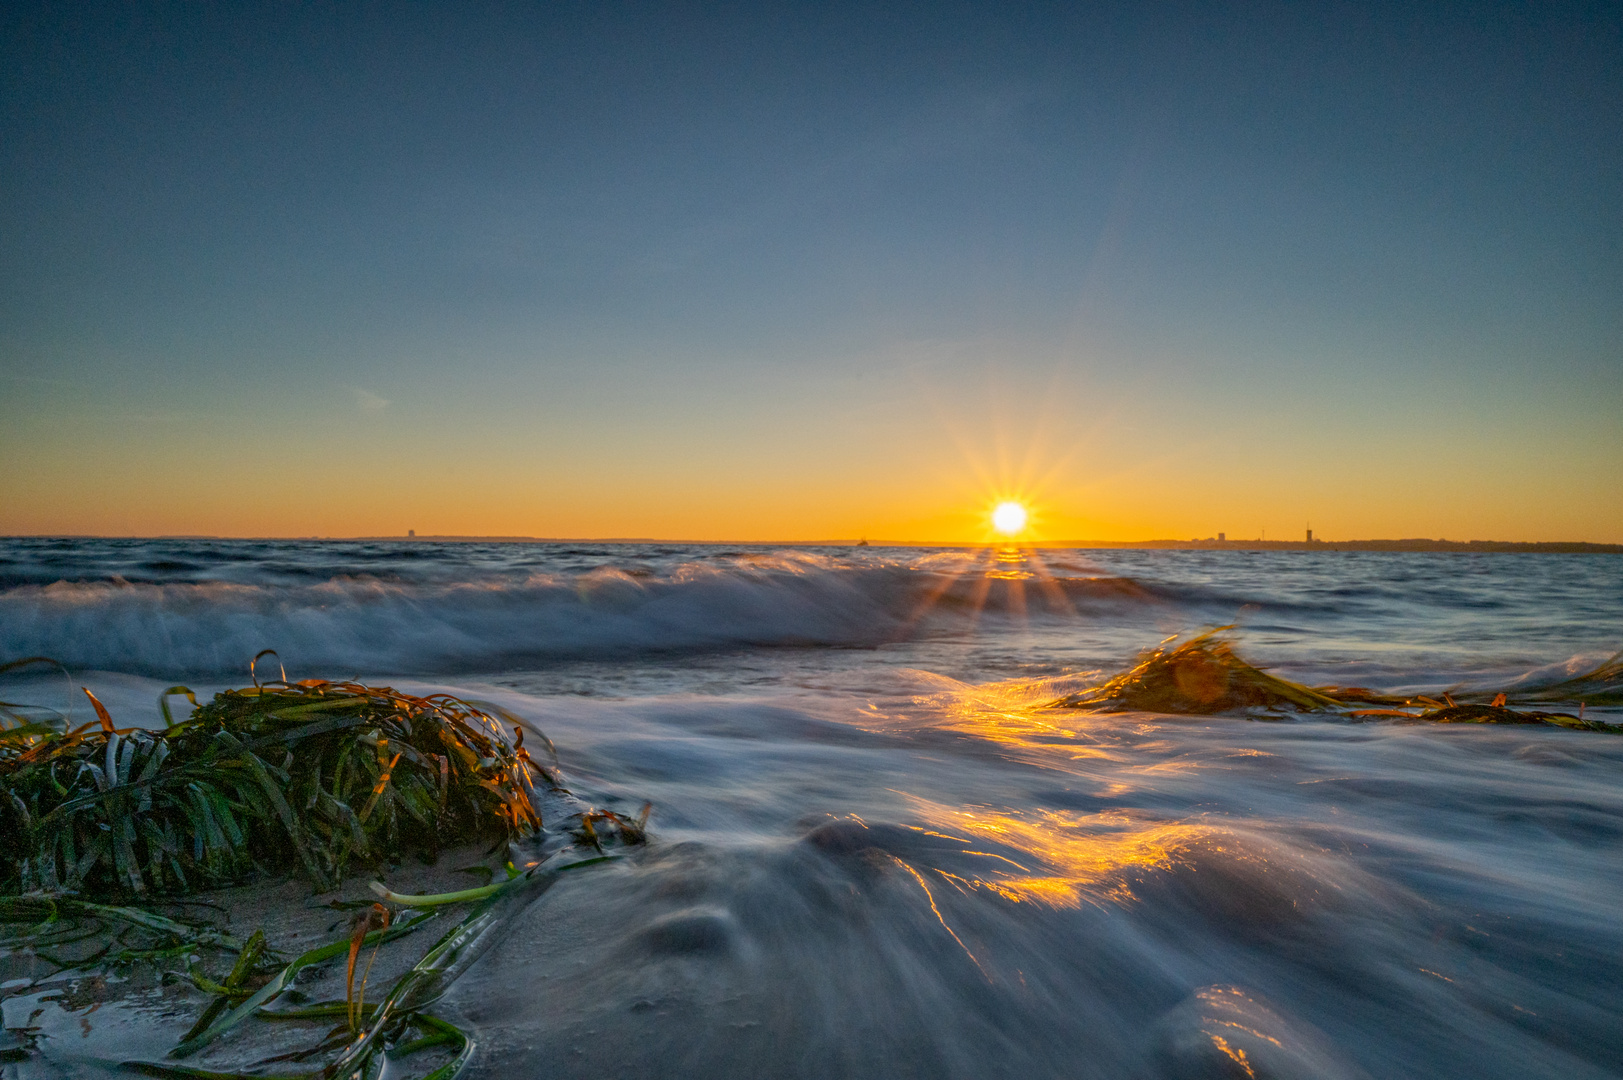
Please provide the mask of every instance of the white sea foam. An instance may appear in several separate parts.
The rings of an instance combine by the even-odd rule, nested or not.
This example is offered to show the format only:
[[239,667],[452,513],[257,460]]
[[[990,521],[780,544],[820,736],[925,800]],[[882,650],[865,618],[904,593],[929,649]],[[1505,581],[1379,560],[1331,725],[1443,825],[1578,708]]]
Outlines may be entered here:
[[1025,619],[1074,614],[1077,601],[1142,603],[1145,591],[1121,578],[1068,579],[1044,588],[956,571],[946,573],[893,566],[850,569],[814,559],[780,557],[723,564],[686,563],[658,577],[605,566],[580,573],[490,577],[445,583],[392,581],[370,576],[341,577],[306,585],[193,582],[65,581],[0,590],[0,655],[48,655],[70,666],[152,673],[238,670],[259,650],[274,647],[285,662],[324,669],[406,671],[488,667],[526,660],[783,645],[866,646],[907,639],[936,626],[1018,615]]

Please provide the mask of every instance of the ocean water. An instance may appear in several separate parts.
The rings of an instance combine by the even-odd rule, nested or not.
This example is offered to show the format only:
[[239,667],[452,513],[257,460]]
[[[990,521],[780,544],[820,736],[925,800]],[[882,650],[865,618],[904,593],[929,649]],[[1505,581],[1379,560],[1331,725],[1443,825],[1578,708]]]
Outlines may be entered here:
[[[633,859],[563,881],[510,927],[508,940],[457,984],[446,1004],[480,1032],[473,1076],[650,1077],[1603,1077],[1623,1074],[1623,737],[1554,729],[1058,712],[1039,706],[1170,635],[1232,623],[1240,654],[1291,678],[1398,691],[1556,679],[1592,666],[1623,647],[1623,556],[756,548],[712,546],[199,541],[0,540],[0,660],[46,654],[64,663],[126,722],[156,722],[156,692],[178,682],[203,692],[245,682],[249,658],[270,647],[290,677],[347,677],[496,701],[551,736],[574,791],[609,809],[654,804],[649,848]],[[47,671],[5,678],[4,698],[74,709],[66,680]]]

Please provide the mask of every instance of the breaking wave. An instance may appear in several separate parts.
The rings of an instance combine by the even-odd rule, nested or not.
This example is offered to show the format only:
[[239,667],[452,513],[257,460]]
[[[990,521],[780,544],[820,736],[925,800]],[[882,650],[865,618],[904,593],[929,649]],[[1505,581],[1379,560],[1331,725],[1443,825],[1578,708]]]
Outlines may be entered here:
[[48,655],[70,666],[146,673],[236,671],[260,649],[275,648],[291,666],[345,670],[465,670],[537,659],[727,649],[748,646],[871,646],[949,630],[970,620],[1073,617],[1080,606],[1154,603],[1156,594],[1128,578],[1104,577],[1008,580],[960,567],[840,566],[829,560],[802,556],[679,565],[666,574],[602,567],[575,574],[537,574],[435,583],[346,575],[307,585],[200,582],[59,581],[0,590],[0,656]]

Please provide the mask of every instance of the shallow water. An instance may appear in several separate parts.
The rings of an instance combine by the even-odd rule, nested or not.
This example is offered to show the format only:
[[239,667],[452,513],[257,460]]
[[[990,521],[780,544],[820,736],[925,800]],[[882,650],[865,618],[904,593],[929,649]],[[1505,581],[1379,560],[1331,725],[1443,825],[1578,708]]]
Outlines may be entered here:
[[[1623,557],[1609,556],[1088,551],[1024,553],[835,549],[780,551],[702,547],[5,540],[0,548],[0,656],[55,655],[125,716],[151,718],[156,690],[183,681],[201,690],[243,681],[248,656],[274,646],[290,677],[352,676],[498,701],[555,739],[572,788],[611,809],[654,803],[651,847],[639,858],[562,882],[515,923],[510,940],[458,983],[446,1005],[480,1030],[476,1075],[634,1076],[1577,1077],[1623,1075],[1623,738],[1565,730],[1057,713],[1032,707],[1095,669],[1116,667],[1169,633],[1237,621],[1241,653],[1294,678],[1395,689],[1498,683],[1586,667],[1623,645]],[[66,697],[60,675],[7,680],[49,706]]]

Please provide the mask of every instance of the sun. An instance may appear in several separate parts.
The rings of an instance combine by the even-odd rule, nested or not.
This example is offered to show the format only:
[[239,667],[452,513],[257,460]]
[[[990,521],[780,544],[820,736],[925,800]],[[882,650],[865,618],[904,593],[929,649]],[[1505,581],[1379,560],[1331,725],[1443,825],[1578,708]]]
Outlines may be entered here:
[[994,529],[1005,536],[1013,537],[1023,531],[1026,525],[1028,516],[1026,508],[1018,502],[1006,501],[996,505],[991,516]]

